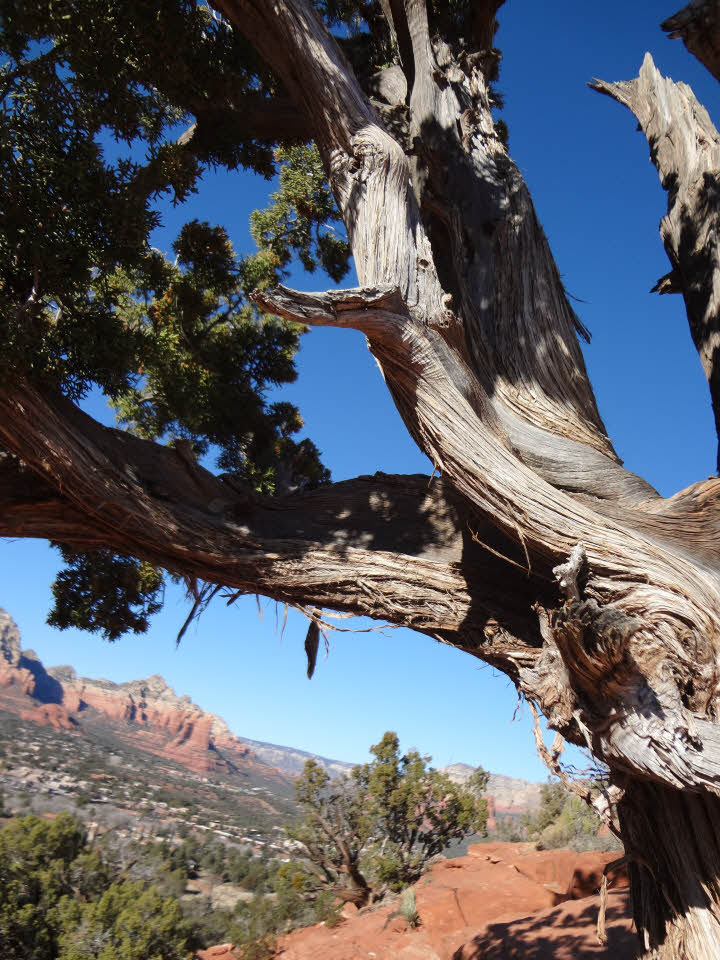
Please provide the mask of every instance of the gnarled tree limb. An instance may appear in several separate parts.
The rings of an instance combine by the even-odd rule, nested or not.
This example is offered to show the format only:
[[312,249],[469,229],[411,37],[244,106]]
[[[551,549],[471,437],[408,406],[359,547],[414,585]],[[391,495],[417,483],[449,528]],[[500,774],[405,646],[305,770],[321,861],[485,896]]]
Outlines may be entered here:
[[212,138],[214,129],[230,121],[235,122],[248,138],[271,142],[306,142],[313,138],[311,128],[307,118],[291,99],[278,97],[269,98],[258,93],[247,92],[233,97],[229,103],[219,104],[197,99],[187,105],[197,119],[177,140],[180,145],[189,145],[199,137]]
[[326,486],[315,491],[278,498],[249,496],[195,464],[191,467],[173,450],[100,425],[63,397],[50,397],[17,379],[11,396],[0,394],[0,437],[15,456],[4,455],[0,463],[0,535],[54,538],[83,549],[104,546],[201,579],[290,602],[348,611],[406,625],[469,650],[516,672],[517,663],[533,663],[539,638],[531,603],[549,585],[504,559],[508,551],[517,558],[516,548],[472,516],[460,498],[441,480],[379,475]]

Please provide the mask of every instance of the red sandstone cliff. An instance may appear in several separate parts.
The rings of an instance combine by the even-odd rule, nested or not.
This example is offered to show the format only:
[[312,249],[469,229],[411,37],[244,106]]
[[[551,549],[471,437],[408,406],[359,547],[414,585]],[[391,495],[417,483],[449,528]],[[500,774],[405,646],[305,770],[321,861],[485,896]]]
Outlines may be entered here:
[[81,733],[84,724],[100,721],[111,725],[114,733],[121,740],[146,751],[175,761],[199,773],[216,771],[233,772],[239,769],[248,772],[251,767],[261,768],[264,777],[289,782],[290,778],[259,760],[250,747],[235,736],[221,718],[204,711],[186,696],[179,697],[160,675],[122,684],[79,677],[70,665],[46,669],[32,650],[22,651],[19,630],[9,614],[0,608],[0,707],[33,722]]

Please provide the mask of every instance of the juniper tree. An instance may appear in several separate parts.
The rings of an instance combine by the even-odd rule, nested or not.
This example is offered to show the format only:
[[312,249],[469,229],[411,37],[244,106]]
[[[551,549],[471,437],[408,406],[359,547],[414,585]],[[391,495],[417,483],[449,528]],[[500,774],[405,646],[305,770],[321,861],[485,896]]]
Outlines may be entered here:
[[[292,603],[368,615],[429,634],[503,670],[567,741],[587,746],[611,770],[606,809],[616,810],[630,865],[635,920],[648,957],[699,959],[720,953],[720,728],[717,683],[720,589],[716,541],[718,478],[701,481],[668,500],[622,466],[602,423],[577,340],[585,331],[570,304],[520,172],[507,153],[505,130],[493,120],[497,0],[214,0],[214,12],[186,0],[134,4],[3,2],[2,229],[0,260],[2,334],[0,533],[60,541],[72,562],[57,618],[101,628],[108,609],[117,626],[136,613],[140,628],[158,598],[144,564],[194,582],[199,605],[220,585]],[[688,87],[665,78],[647,58],[636,80],[595,85],[635,113],[669,198],[662,233],[671,268],[657,289],[681,294],[718,418],[717,224],[720,136]],[[409,432],[440,473],[436,479],[379,475],[330,485],[315,450],[293,440],[298,412],[263,403],[263,385],[292,377],[290,356],[306,324],[361,329]],[[178,240],[177,262],[166,263],[148,248],[153,198],[163,191],[182,199],[206,165],[247,166],[271,176],[278,162],[323,172],[316,192],[302,194],[303,178],[287,174],[296,196],[255,221],[260,259],[234,258],[219,230],[198,223]],[[342,237],[323,226],[329,216],[344,224],[359,288],[307,295],[278,286],[289,242],[308,266],[322,262],[337,279],[346,263]],[[717,3],[695,0],[666,24],[713,71],[718,61]],[[102,428],[74,402],[93,384],[115,402],[130,431]],[[91,565],[111,567],[116,557],[133,558],[139,576],[108,604]],[[207,442],[224,460],[213,473],[194,459]],[[109,133],[131,144],[125,156],[102,150]],[[230,413],[216,402],[226,388],[241,399]],[[269,351],[258,375],[244,348]]]
[[461,787],[428,765],[431,759],[411,750],[401,755],[397,734],[388,731],[370,750],[373,761],[354,767],[349,774],[333,779],[314,760],[308,760],[294,790],[301,817],[287,832],[298,845],[300,862],[305,862],[304,887],[309,893],[328,888],[343,900],[362,905],[390,890],[400,890],[420,878],[430,861],[451,843],[485,831],[488,813],[487,803],[482,797],[489,776],[479,767],[469,782]]

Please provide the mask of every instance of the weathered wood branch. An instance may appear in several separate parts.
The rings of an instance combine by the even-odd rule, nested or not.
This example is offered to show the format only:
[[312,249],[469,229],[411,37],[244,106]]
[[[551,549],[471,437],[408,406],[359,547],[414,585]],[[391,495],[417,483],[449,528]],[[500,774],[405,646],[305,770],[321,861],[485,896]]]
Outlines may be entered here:
[[662,29],[669,33],[669,37],[682,39],[686,47],[713,75],[716,79],[720,80],[720,2],[716,0],[692,0],[682,10],[665,20],[661,25]]
[[[642,510],[627,507],[611,520],[584,502],[547,486],[535,472],[522,465],[486,425],[491,413],[478,395],[462,392],[468,378],[436,332],[393,310],[343,311],[340,324],[352,323],[365,332],[386,373],[388,384],[409,428],[442,471],[482,516],[493,518],[510,539],[515,532],[527,550],[527,562],[545,575],[554,555],[569,556],[577,540],[560,549],[563,537],[574,536],[586,545],[589,573],[585,590],[592,603],[573,612],[543,615],[545,648],[539,662],[521,673],[521,689],[540,702],[553,724],[577,741],[582,738],[609,762],[670,783],[720,784],[720,746],[714,723],[704,720],[710,702],[697,698],[689,708],[682,677],[693,677],[713,700],[717,693],[716,646],[720,637],[719,589],[716,573],[695,568],[677,553],[677,541],[690,548],[676,527],[663,530],[662,513],[652,513],[651,532],[644,528]],[[263,304],[308,322],[336,323],[332,300],[378,301],[378,291],[337,291],[330,294],[297,295],[296,314],[289,310],[293,292],[284,290],[279,300],[263,293]],[[601,721],[600,703],[614,702],[613,723]],[[588,662],[585,644],[600,651]],[[661,678],[656,674],[659,659],[666,663]]]
[[[392,538],[376,538],[371,508],[360,516],[363,532],[348,535],[337,498],[329,515],[315,514],[325,494],[318,490],[299,512],[274,504],[264,508],[174,452],[101,427],[61,398],[47,396],[18,379],[0,395],[0,441],[53,487],[110,547],[207,580],[288,600],[362,613],[414,627],[468,650],[503,668],[569,737],[590,743],[598,755],[642,775],[705,784],[704,770],[714,770],[716,743],[706,730],[718,710],[715,667],[720,634],[720,586],[714,568],[692,560],[692,537],[682,537],[677,519],[668,527],[653,489],[623,470],[603,433],[575,335],[575,320],[519,173],[507,159],[492,126],[484,73],[470,61],[462,68],[434,51],[420,0],[408,0],[408,25],[416,68],[410,107],[428,152],[428,191],[443,191],[459,253],[470,235],[473,248],[449,280],[439,265],[439,241],[425,225],[425,195],[417,197],[404,148],[387,132],[334,42],[306,0],[223,0],[221,7],[258,47],[311,122],[352,243],[361,289],[302,295],[286,289],[262,296],[267,307],[312,322],[362,328],[406,425],[465,505],[464,524],[456,528],[453,559],[427,555],[425,547],[406,548],[398,517],[427,532],[424,510],[390,506]],[[550,572],[580,541],[585,545],[588,572],[579,603],[562,606]],[[666,765],[647,760],[649,736],[672,756]],[[434,162],[443,143],[451,169],[444,184]],[[648,687],[659,709],[651,727],[644,723]],[[531,603],[540,609],[541,651]],[[319,525],[307,534],[308,509]],[[474,121],[465,111],[475,102]]]
[[537,654],[537,621],[530,607],[550,584],[538,577],[529,578],[520,565],[516,548],[472,516],[460,498],[442,480],[378,475],[326,486],[315,491],[278,498],[251,496],[196,465],[189,466],[175,451],[98,424],[64,398],[47,396],[17,380],[11,396],[0,394],[0,437],[12,454],[0,460],[0,536],[48,537],[85,549],[103,546],[204,580],[294,603],[344,610],[411,627],[473,651],[513,672],[519,663],[532,664]]
[[683,294],[691,333],[709,384],[717,434],[720,439],[720,137],[707,112],[687,85],[662,76],[647,53],[637,79],[627,82],[608,83],[596,80],[590,86],[626,106],[635,116],[650,145],[651,157],[668,197],[668,210],[660,225],[661,234],[672,268],[671,273],[657,284],[661,292],[679,291]]
[[399,52],[401,65],[407,81],[408,88],[412,87],[414,76],[414,63],[412,46],[406,18],[404,0],[380,0],[380,4],[391,33]]

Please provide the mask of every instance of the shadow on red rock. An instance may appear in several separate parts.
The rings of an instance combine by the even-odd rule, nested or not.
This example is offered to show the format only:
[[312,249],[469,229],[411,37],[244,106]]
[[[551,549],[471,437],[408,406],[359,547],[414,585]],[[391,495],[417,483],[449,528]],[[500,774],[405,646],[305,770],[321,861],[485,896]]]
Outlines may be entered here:
[[523,919],[488,925],[483,932],[461,947],[453,955],[451,960],[588,960],[604,958],[615,960],[630,960],[638,956],[638,939],[629,920],[628,895],[626,891],[610,892],[607,913],[608,945],[600,945],[595,934],[598,912],[597,898],[569,901],[560,906]]

